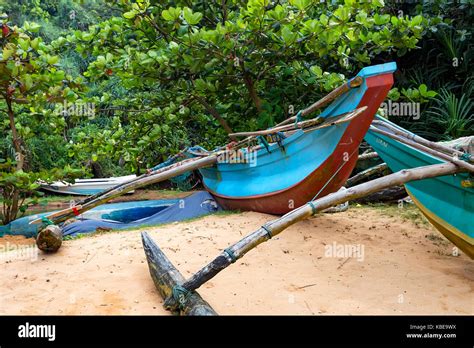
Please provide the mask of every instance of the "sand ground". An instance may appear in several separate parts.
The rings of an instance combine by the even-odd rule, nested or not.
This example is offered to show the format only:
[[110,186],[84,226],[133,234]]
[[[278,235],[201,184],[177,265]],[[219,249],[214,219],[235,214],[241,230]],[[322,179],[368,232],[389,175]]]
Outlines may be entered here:
[[[326,214],[298,223],[251,252],[203,286],[199,292],[219,314],[474,314],[474,262],[464,255],[452,256],[452,245],[430,226],[397,217],[390,217],[373,208],[350,208],[346,213]],[[151,280],[141,243],[140,230],[103,233],[65,242],[57,254],[43,254],[32,247],[34,240],[11,236],[0,238],[0,314],[133,314],[168,314],[162,307],[162,301]],[[155,227],[146,229],[186,278],[217,255],[220,251],[274,217],[260,213],[246,212],[237,214],[207,216],[201,219]],[[351,245],[357,252],[350,254]],[[345,253],[337,254],[345,247]]]

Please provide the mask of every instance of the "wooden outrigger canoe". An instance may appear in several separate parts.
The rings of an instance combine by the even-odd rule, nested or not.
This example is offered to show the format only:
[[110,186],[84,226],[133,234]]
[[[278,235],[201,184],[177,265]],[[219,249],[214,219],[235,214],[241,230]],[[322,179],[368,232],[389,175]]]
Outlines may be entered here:
[[[232,138],[247,136],[242,141],[230,143],[213,151],[198,153],[186,150],[172,157],[165,166],[160,165],[133,180],[82,200],[75,206],[46,217],[54,223],[60,223],[132,190],[175,177],[189,171],[200,170],[206,188],[224,208],[230,209],[251,210],[276,214],[282,214],[302,205],[310,200],[338,190],[345,183],[357,161],[358,148],[378,108],[386,96],[393,83],[393,74],[397,65],[393,62],[363,68],[358,75],[317,102],[269,130],[264,131],[230,134]],[[255,153],[256,162],[236,163],[228,158],[246,151]],[[269,143],[263,139],[260,145],[242,148],[257,138],[259,134],[277,136],[281,138]],[[299,118],[305,116],[328,104],[318,117],[306,121]],[[39,224],[43,220],[35,219],[30,224]],[[186,158],[188,154],[195,158]]]
[[[406,190],[416,205],[426,217],[441,233],[469,256],[474,259],[474,178],[473,173],[466,172],[453,175],[442,176],[404,184]],[[373,125],[364,138],[387,164],[392,171],[396,171],[424,166],[433,164],[446,163],[446,160],[403,142],[398,141],[392,137],[377,132],[377,130],[396,135],[397,131],[401,134],[407,134],[407,139],[412,139],[417,136],[387,120],[377,117],[377,121]],[[459,153],[453,149],[452,153],[446,155],[454,157],[474,157],[474,154]]]
[[[357,117],[325,127],[315,127],[293,132],[280,141],[260,147],[255,153],[246,153],[252,160],[245,163],[218,163],[212,167],[199,169],[206,188],[224,208],[234,210],[248,210],[274,214],[283,214],[306,203],[311,200],[336,191],[345,183],[357,162],[358,148],[378,109],[393,84],[393,73],[396,69],[396,63],[390,63],[363,68],[357,76],[362,78],[362,84],[355,88],[349,88],[322,111],[320,117],[329,120],[338,115],[365,108]],[[234,136],[247,136],[255,133],[236,133]]]

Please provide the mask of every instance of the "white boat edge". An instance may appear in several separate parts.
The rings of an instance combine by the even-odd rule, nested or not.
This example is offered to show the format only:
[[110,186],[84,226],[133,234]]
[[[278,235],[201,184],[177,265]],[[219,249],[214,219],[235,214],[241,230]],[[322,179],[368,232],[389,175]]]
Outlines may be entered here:
[[[127,176],[104,178],[82,179],[76,179],[74,183],[70,183],[61,181],[57,181],[49,184],[44,183],[40,183],[42,189],[51,192],[69,195],[78,195],[85,196],[95,194],[105,190],[127,182],[132,180],[136,178],[136,175],[127,175]],[[135,191],[131,191],[127,193],[132,193]]]

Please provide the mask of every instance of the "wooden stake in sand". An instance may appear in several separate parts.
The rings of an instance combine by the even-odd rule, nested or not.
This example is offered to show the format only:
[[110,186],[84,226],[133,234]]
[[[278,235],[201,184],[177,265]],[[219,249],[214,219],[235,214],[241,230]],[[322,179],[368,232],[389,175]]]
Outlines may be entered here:
[[185,279],[174,266],[162,251],[158,247],[154,241],[150,238],[147,232],[142,232],[142,241],[148,264],[151,276],[155,285],[161,296],[165,299],[170,299],[165,301],[164,307],[181,315],[218,315],[211,306],[196,292],[189,292],[184,289],[180,289],[179,284],[183,283]]
[[[465,171],[464,169],[452,163],[441,163],[443,164],[432,165],[411,169],[402,170],[384,177],[380,178],[343,190],[330,194],[315,201],[312,201],[298,208],[275,220],[271,221],[226,249],[212,261],[179,286],[180,291],[192,293],[203,284],[260,244],[271,238],[297,222],[307,218],[327,208],[347,201],[356,199],[381,190],[390,187],[404,184],[408,182],[453,174]],[[166,297],[167,309],[176,311],[180,304],[172,297]],[[159,273],[164,273],[169,266],[155,258],[157,261],[154,265]],[[155,252],[162,253],[157,245]],[[169,292],[161,294],[169,296]]]

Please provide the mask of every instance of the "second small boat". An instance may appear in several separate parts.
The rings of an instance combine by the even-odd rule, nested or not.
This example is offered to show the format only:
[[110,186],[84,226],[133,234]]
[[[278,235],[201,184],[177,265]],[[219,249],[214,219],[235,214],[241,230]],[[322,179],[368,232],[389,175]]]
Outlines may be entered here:
[[[453,243],[468,255],[474,259],[474,178],[472,173],[460,173],[454,175],[444,176],[407,183],[405,187],[412,200],[434,227]],[[409,139],[416,139],[416,135],[385,119],[378,117],[373,127],[368,132],[365,139],[394,172],[406,169],[447,162],[438,156],[426,152],[390,137],[399,134],[406,134],[408,143],[413,141]],[[460,150],[459,157],[470,157],[474,155]],[[474,136],[470,140],[474,143]],[[381,131],[387,134],[377,133]],[[452,153],[457,150],[453,148]]]
[[[70,183],[61,181],[57,181],[49,184],[45,183],[41,183],[41,189],[51,192],[69,195],[79,195],[83,196],[96,194],[105,190],[127,182],[132,180],[136,178],[136,175],[129,175],[127,176],[104,178],[82,179],[76,179],[74,183]],[[134,193],[132,191],[128,193]]]

